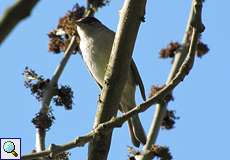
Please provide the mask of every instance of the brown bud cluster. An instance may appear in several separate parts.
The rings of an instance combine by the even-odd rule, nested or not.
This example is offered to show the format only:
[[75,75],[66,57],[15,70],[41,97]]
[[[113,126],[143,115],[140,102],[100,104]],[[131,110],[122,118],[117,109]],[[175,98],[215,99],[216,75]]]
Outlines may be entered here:
[[57,94],[53,99],[53,100],[55,104],[55,105],[59,106],[63,106],[66,107],[64,108],[68,110],[72,109],[73,101],[73,93],[72,89],[68,86],[61,86],[61,88],[57,89]]
[[40,112],[36,114],[34,118],[33,117],[32,122],[35,126],[37,128],[48,130],[49,130],[49,129],[53,123],[53,122],[55,119],[55,118],[52,113],[52,111],[49,111],[47,114],[45,113]]
[[197,45],[197,52],[196,53],[197,57],[201,58],[203,56],[209,52],[209,48],[208,48],[207,44],[203,43],[204,42],[199,41]]
[[58,24],[57,29],[61,28],[62,29],[66,32],[68,36],[64,38],[69,39],[68,35],[69,36],[77,35],[76,24],[76,23],[79,19],[83,17],[85,11],[85,7],[80,6],[77,4],[76,4],[71,11],[68,11],[65,16],[64,16],[59,19],[59,23]]
[[[161,90],[161,89],[165,87],[165,85],[157,86],[158,85],[153,85],[151,89],[151,91],[149,97],[151,97],[157,94],[157,92]],[[171,94],[173,93],[170,93],[165,96],[163,101],[167,103],[170,101],[173,101],[174,99],[173,95]]]
[[[24,84],[26,88],[30,88],[31,92],[36,98],[38,101],[42,100],[44,92],[45,92],[50,81],[49,79],[45,79],[44,77],[39,75],[33,70],[26,67],[24,72],[23,74],[25,78]],[[73,93],[72,89],[68,86],[64,86],[64,85],[59,88],[58,89],[58,85],[56,85],[55,88],[56,89],[54,94],[55,94],[52,100],[57,106],[63,106],[68,110],[72,109],[73,103]]]
[[177,42],[170,42],[167,46],[167,47],[160,50],[160,58],[173,58],[175,54],[175,51],[182,46],[181,45],[181,44]]
[[151,149],[152,153],[153,151],[155,155],[156,156],[161,160],[172,160],[173,158],[168,147],[164,146],[157,145],[153,145]]
[[31,92],[36,98],[37,99],[40,101],[42,99],[43,93],[44,88],[47,86],[50,80],[49,79],[45,79],[43,76],[39,76],[35,71],[27,67],[26,67],[23,74],[25,78],[24,84],[26,88],[30,88]]
[[[59,20],[59,22],[57,28],[47,34],[50,39],[48,46],[49,51],[51,52],[58,53],[62,52],[67,48],[69,43],[72,36],[75,35],[78,37],[76,24],[77,20],[78,20],[83,17],[85,11],[85,7],[80,6],[77,4],[76,4],[71,11],[68,11],[65,16],[61,17]],[[60,28],[61,29],[65,32],[65,36],[57,35],[57,32]],[[74,53],[75,53],[80,50],[78,46],[76,49],[75,47]],[[79,41],[79,38],[76,39]]]
[[63,37],[61,36],[56,35],[55,31],[51,31],[53,32],[48,33],[48,36],[50,39],[48,46],[48,51],[51,52],[57,53],[64,52],[64,51],[66,47],[65,42]]
[[[209,52],[209,48],[208,45],[202,42],[201,39],[202,38],[201,35],[200,35],[197,46],[197,49],[196,53],[197,57],[201,58],[203,56]],[[188,37],[186,41],[186,46],[189,47],[190,45],[191,40],[192,36],[192,28],[191,26],[188,32],[187,31],[188,36],[186,37]]]
[[[181,47],[182,47],[182,44],[181,44],[177,42],[171,42],[166,46],[168,47],[164,48],[161,49],[159,55],[160,53],[160,58],[174,58],[175,53],[176,53],[175,51]],[[197,44],[197,48],[196,53],[197,57],[201,58],[203,56],[208,53],[209,49],[207,44],[203,43],[201,40],[201,36],[200,34],[199,40]],[[189,48],[192,36],[192,27],[190,27],[189,31],[188,29],[187,35],[188,35],[186,40],[185,47],[188,47]]]
[[174,128],[175,122],[175,120],[179,119],[179,117],[175,116],[175,111],[173,110],[167,110],[164,118],[163,119],[162,124],[161,122],[161,127],[166,129],[170,129]]

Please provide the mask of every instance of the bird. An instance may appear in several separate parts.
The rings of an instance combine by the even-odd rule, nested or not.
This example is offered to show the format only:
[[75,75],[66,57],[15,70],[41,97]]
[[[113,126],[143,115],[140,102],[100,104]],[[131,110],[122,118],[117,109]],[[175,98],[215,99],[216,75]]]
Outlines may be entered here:
[[[76,22],[77,30],[80,39],[80,43],[79,48],[84,61],[89,71],[101,89],[102,89],[104,81],[104,77],[109,60],[112,47],[115,36],[115,32],[111,30],[107,27],[95,17],[85,17],[80,19]],[[140,89],[142,97],[144,100],[146,99],[143,82],[142,81],[139,73],[133,59],[132,58],[131,64],[128,70],[128,76],[127,81],[122,92],[121,99],[119,105],[119,110],[124,113],[132,109],[136,106],[135,97],[136,86],[138,85]],[[131,138],[131,140],[134,146],[139,147],[141,143],[143,146],[146,142],[146,137],[144,129],[139,118],[138,114],[132,116],[128,121],[128,125],[129,131]]]

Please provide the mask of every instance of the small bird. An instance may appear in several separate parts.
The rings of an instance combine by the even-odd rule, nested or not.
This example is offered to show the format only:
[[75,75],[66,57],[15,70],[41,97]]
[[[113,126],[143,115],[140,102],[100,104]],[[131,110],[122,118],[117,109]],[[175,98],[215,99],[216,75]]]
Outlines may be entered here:
[[[104,25],[97,19],[94,17],[86,17],[78,20],[77,23],[77,31],[80,38],[80,50],[84,61],[89,71],[92,75],[101,89],[103,85],[104,77],[109,60],[115,35],[115,33]],[[144,87],[136,66],[133,59],[129,68],[127,81],[123,90],[121,98],[119,110],[124,113],[130,110],[136,106],[135,99],[135,95],[136,85],[139,85],[143,99],[146,100],[145,94]],[[140,143],[145,144],[146,142],[146,136],[138,115],[134,115],[131,119],[128,120],[128,124],[132,142],[135,146],[139,147]]]

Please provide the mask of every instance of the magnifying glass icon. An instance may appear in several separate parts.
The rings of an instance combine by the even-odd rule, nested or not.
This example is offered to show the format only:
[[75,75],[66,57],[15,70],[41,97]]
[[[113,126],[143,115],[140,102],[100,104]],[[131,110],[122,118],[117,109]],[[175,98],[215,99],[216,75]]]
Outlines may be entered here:
[[15,157],[19,156],[18,155],[18,154],[15,150],[15,146],[13,142],[11,141],[7,141],[3,144],[3,148],[6,153],[10,153]]

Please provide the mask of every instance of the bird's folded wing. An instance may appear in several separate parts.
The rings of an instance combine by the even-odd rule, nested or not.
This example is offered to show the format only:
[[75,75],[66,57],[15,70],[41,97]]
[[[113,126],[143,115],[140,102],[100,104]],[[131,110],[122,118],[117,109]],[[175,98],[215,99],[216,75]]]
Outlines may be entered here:
[[133,59],[131,61],[131,70],[133,74],[135,82],[139,87],[142,97],[144,101],[146,100],[145,89],[141,78],[136,65]]
[[[136,85],[138,85],[143,99],[144,101],[146,100],[145,89],[141,78],[136,65],[133,59],[131,61],[131,70],[133,74]],[[101,84],[100,83],[96,81],[98,85],[100,88],[101,89],[103,88]],[[92,77],[96,80],[93,75],[90,71],[87,65],[87,68],[89,71]]]

